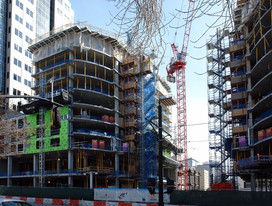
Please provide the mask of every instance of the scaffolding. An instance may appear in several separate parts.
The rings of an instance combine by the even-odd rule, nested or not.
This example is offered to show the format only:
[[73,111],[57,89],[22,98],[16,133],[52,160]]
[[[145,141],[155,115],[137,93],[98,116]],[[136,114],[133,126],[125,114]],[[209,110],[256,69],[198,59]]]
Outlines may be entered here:
[[156,86],[156,76],[155,72],[148,74],[144,72],[144,71],[148,71],[145,67],[153,67],[150,60],[142,62],[143,67],[143,71],[140,70],[138,89],[138,100],[139,98],[138,104],[139,104],[138,108],[139,114],[138,119],[140,131],[139,139],[139,143],[140,147],[139,146],[140,168],[140,187],[145,188],[148,186],[148,177],[157,176],[157,135],[153,131],[152,133],[148,122],[152,122],[156,117],[156,106],[155,102]]
[[230,153],[226,149],[226,145],[229,141],[227,140],[231,139],[231,114],[230,81],[229,54],[228,43],[229,43],[228,38],[229,32],[226,30],[221,30],[217,29],[216,35],[207,43],[207,62],[208,84],[208,101],[209,109],[208,107],[209,119],[209,158],[211,181],[211,185],[214,183],[224,182],[226,179],[226,175],[229,175],[232,170],[230,167]]

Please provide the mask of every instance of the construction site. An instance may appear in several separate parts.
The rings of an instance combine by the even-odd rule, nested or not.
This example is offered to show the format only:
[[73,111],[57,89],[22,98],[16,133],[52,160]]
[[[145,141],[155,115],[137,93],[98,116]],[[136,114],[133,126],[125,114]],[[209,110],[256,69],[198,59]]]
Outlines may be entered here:
[[[26,114],[15,119],[19,128],[23,126],[19,123],[24,122],[24,126],[34,130],[28,142],[18,143],[11,148],[5,148],[6,159],[0,159],[0,184],[10,186],[21,186],[101,188],[147,188],[149,177],[157,178],[157,152],[158,112],[157,107],[159,99],[171,95],[171,89],[166,80],[155,73],[156,69],[150,57],[146,56],[130,56],[126,43],[119,39],[112,33],[94,28],[82,27],[76,25],[37,40],[28,49],[34,54],[34,81],[33,88],[36,96],[44,98],[51,101],[37,100],[31,100],[28,104],[22,105],[21,110]],[[176,157],[183,151],[174,144],[174,139],[171,135],[171,108],[162,104],[162,120],[163,136],[168,136],[163,139],[163,176],[171,178],[176,181],[178,168],[182,166]],[[62,105],[57,107],[53,102]]]
[[[187,143],[187,120],[185,72],[186,59],[195,1],[189,0],[182,50],[179,52],[175,43],[171,44],[173,55],[166,69],[167,78],[160,76],[154,63],[154,54],[144,54],[132,55],[129,45],[113,33],[99,28],[75,25],[48,34],[33,41],[28,50],[33,54],[33,77],[32,88],[37,98],[28,98],[28,103],[20,106],[22,114],[12,117],[19,129],[23,127],[28,129],[29,141],[17,143],[5,148],[3,152],[6,158],[0,160],[0,185],[11,186],[99,188],[149,188],[151,178],[166,187],[166,180],[173,180],[176,188],[180,190],[197,190],[200,186],[200,173],[196,174],[188,168]],[[209,190],[217,190],[272,191],[271,161],[272,125],[272,109],[271,81],[272,75],[271,49],[272,1],[237,0],[233,12],[232,27],[219,28],[206,43],[207,53],[208,124],[209,138]],[[172,105],[177,105],[177,128],[173,127]],[[173,97],[170,82],[176,83],[177,93],[177,101]],[[162,143],[162,167],[160,163],[160,143]],[[170,98],[172,103],[163,103]]]
[[216,34],[211,41],[207,42],[208,65],[207,69],[208,75],[209,130],[210,135],[209,137],[210,157],[211,185],[215,184],[215,189],[233,189],[237,188],[237,178],[240,177],[244,181],[245,189],[253,191],[271,191],[271,110],[270,90],[271,84],[271,47],[269,43],[271,40],[271,1],[259,1],[239,0],[234,11],[234,30],[218,29]]

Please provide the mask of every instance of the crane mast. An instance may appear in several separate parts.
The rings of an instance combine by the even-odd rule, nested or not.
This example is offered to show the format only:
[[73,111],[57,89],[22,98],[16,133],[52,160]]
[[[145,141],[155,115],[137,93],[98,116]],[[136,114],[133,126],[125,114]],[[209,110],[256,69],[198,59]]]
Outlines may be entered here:
[[179,163],[185,166],[179,168],[178,177],[178,189],[181,190],[183,189],[188,190],[188,186],[189,179],[188,174],[188,170],[187,139],[187,119],[186,96],[186,89],[185,68],[186,60],[188,44],[189,44],[189,40],[194,9],[195,1],[189,0],[189,4],[186,21],[182,49],[179,54],[175,44],[171,44],[172,49],[174,56],[171,60],[169,70],[167,67],[168,80],[174,82],[174,74],[176,71],[176,79],[177,101],[177,114],[178,136],[178,148],[184,148],[184,155],[181,153],[178,154],[178,158]]

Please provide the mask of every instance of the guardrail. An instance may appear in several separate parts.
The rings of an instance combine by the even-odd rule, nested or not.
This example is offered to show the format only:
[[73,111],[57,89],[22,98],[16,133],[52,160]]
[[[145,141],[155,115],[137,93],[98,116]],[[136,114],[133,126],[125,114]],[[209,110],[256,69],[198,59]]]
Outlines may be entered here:
[[259,155],[252,157],[241,160],[238,161],[238,167],[245,167],[252,166],[256,165],[260,163],[268,163],[272,162],[272,155]]

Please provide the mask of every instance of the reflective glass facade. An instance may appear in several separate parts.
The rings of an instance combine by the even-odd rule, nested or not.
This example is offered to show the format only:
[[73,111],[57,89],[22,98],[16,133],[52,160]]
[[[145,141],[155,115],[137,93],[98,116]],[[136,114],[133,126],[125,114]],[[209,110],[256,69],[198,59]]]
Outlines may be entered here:
[[40,0],[42,1],[37,1],[36,8],[36,37],[39,37],[46,33],[48,33],[50,30],[50,0]]
[[4,79],[6,64],[5,65],[6,44],[6,35],[7,28],[6,30],[7,20],[7,1],[0,1],[0,11],[1,9],[0,18],[0,91],[4,92],[5,78]]

